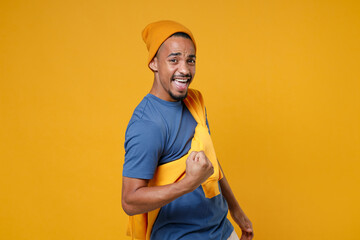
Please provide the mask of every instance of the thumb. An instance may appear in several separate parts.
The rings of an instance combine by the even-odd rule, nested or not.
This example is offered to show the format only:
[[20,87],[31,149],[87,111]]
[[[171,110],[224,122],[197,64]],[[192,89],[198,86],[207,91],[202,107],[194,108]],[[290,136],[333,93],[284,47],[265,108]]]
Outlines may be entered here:
[[247,232],[252,232],[253,231],[251,226],[247,224],[246,229]]

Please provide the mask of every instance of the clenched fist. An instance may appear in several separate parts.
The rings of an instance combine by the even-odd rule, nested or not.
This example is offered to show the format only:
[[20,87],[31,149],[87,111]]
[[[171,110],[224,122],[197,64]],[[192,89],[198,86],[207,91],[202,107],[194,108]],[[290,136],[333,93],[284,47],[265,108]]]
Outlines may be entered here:
[[186,174],[185,178],[188,178],[190,183],[193,184],[194,188],[196,188],[199,186],[211,176],[214,172],[214,168],[212,164],[203,151],[198,152],[194,151],[190,153],[190,154],[186,161]]

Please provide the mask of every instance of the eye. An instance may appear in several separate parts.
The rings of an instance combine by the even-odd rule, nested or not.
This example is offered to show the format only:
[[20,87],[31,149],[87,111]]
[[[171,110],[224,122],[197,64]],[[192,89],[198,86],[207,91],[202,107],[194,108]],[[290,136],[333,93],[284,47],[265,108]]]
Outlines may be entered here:
[[195,59],[189,59],[186,61],[190,64],[195,64]]
[[174,58],[172,59],[167,60],[171,63],[177,63],[177,59]]

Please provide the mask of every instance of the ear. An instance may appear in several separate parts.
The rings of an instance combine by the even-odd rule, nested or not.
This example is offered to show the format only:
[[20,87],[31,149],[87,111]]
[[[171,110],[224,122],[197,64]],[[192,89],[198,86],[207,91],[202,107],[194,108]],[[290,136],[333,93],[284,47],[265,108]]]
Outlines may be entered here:
[[158,60],[156,56],[151,60],[151,62],[149,63],[149,67],[153,72],[157,72],[158,70]]

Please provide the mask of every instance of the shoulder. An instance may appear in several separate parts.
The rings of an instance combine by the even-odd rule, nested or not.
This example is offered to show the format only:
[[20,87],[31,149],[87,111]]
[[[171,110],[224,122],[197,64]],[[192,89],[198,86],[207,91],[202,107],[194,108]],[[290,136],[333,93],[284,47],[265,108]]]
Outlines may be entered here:
[[164,125],[162,121],[159,117],[158,111],[151,102],[151,98],[145,96],[135,109],[131,118],[128,124],[125,135],[125,140],[127,141],[134,138],[138,139],[142,139],[146,140],[152,137],[162,137],[165,133]]
[[163,129],[162,125],[154,121],[147,120],[143,119],[138,119],[130,121],[126,131],[126,137],[139,135],[150,136],[158,135],[161,133]]
[[146,95],[142,100],[136,107],[129,122],[128,127],[128,128],[132,126],[133,125],[137,127],[148,126],[151,128],[158,128],[162,126],[162,122],[159,116],[160,109],[156,101],[148,95]]
[[137,162],[141,160],[154,161],[152,164],[155,164],[161,155],[163,151],[165,144],[165,138],[164,132],[160,126],[153,122],[140,119],[130,123],[126,131],[125,136],[124,149],[125,147],[125,158],[126,162],[130,161],[133,162]]
[[136,107],[134,110],[132,117],[130,121],[134,121],[138,119],[142,119],[144,115],[145,112],[148,111],[149,101],[149,99],[146,95],[142,100]]

